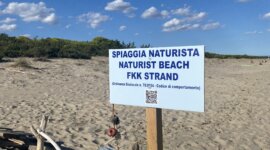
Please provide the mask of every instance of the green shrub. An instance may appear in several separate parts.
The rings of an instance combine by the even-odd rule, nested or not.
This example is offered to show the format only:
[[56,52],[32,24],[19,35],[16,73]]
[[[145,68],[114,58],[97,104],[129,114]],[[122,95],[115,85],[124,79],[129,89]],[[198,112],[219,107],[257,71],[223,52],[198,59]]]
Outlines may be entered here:
[[51,60],[50,60],[46,57],[38,57],[34,58],[34,61],[47,62],[51,62]]
[[90,59],[91,57],[90,53],[85,50],[82,48],[75,45],[76,46],[69,45],[64,46],[60,51],[59,50],[58,57],[66,58],[83,59]]
[[0,52],[0,62],[1,62],[4,56],[4,54],[1,50]]

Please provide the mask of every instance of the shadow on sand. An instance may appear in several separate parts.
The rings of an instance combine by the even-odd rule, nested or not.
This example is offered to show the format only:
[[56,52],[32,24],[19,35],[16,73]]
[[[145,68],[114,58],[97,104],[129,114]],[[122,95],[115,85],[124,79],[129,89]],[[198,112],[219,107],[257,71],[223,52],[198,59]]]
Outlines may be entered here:
[[[34,150],[37,142],[33,134],[22,131],[13,131],[12,129],[8,128],[0,127],[0,148],[7,149],[15,149],[26,150],[30,150],[28,149]],[[64,143],[65,142],[59,141],[55,143],[57,143],[61,149],[62,150],[75,150],[64,146],[63,147]],[[46,150],[54,150],[53,146],[50,143],[46,142],[44,144]]]

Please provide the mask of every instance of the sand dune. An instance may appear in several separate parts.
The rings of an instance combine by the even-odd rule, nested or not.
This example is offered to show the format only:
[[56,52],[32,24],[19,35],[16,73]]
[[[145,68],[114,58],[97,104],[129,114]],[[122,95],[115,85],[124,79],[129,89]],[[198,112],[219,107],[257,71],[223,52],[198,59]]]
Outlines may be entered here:
[[[55,59],[50,62],[33,62],[32,65],[39,69],[26,69],[9,67],[14,62],[0,63],[0,127],[5,127],[30,132],[29,128],[30,124],[38,125],[43,112],[52,114],[46,131],[57,141],[62,141],[65,146],[77,150],[93,150],[97,149],[99,145],[110,139],[104,132],[110,125],[109,119],[111,115],[111,105],[109,104],[108,73],[108,58],[96,57],[90,60]],[[207,59],[205,69],[205,96],[205,113],[199,113],[169,110],[163,110],[163,119],[164,149],[169,150],[183,149],[198,150],[206,149],[209,150],[223,149],[240,150],[257,150],[261,149],[270,150],[270,60],[260,64],[261,60],[238,59],[228,59],[224,60],[214,59]],[[126,150],[131,148],[131,145],[137,141],[146,149],[145,112],[144,108],[139,107],[123,106],[116,105],[116,110],[121,120],[120,130],[125,132],[119,141],[120,149]],[[110,143],[114,146],[115,142]]]

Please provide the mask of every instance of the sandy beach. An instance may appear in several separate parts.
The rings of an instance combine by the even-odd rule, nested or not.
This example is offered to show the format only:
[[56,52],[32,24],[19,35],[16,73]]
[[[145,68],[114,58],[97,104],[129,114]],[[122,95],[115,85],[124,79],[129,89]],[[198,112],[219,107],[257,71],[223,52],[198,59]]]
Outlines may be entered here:
[[[36,69],[15,68],[10,66],[15,62],[8,62],[0,63],[0,127],[11,128],[17,131],[31,132],[30,127],[31,124],[38,126],[43,113],[50,113],[50,120],[47,128],[47,132],[54,140],[62,142],[64,146],[75,150],[97,150],[98,146],[104,143],[110,139],[104,132],[111,124],[109,120],[112,114],[109,99],[108,70],[108,58],[104,57],[95,57],[90,60],[60,59],[53,59],[49,62],[41,62],[28,59]],[[260,150],[270,150],[270,60],[264,61],[257,59],[205,59],[205,113],[200,113],[170,110],[163,110],[163,143],[165,150]],[[118,141],[121,150],[130,150],[133,143],[138,142],[146,150],[145,108],[139,107],[115,105],[115,109],[121,119],[120,132],[125,132]],[[115,140],[110,145],[115,146]]]

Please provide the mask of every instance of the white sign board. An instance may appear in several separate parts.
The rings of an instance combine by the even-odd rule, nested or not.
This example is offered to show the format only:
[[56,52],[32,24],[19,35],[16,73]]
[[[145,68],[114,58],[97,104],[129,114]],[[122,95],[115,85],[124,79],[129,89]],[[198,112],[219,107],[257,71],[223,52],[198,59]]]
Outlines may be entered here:
[[114,104],[132,105],[137,106],[161,108],[203,112],[204,110],[204,46],[185,46],[181,47],[167,47],[124,49],[109,49],[109,70],[110,102]]

